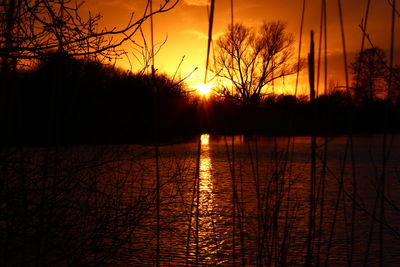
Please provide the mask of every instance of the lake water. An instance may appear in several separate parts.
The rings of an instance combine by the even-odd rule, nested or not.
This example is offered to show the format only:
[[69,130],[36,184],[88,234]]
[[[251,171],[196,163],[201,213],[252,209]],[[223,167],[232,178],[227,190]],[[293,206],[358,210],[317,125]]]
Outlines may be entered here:
[[[39,148],[19,150],[18,167],[10,159],[7,168],[10,177],[17,177],[23,168],[26,179],[22,180],[7,178],[8,190],[16,196],[9,213],[19,210],[29,222],[15,219],[16,237],[7,242],[8,251],[14,251],[16,260],[11,257],[3,262],[17,264],[35,261],[45,264],[91,264],[102,262],[119,265],[153,266],[157,259],[161,266],[197,265],[206,266],[255,266],[301,266],[309,259],[314,266],[378,266],[381,261],[384,266],[397,266],[400,261],[400,135],[366,135],[315,138],[314,161],[312,155],[312,137],[274,137],[212,136],[205,134],[191,142],[159,147],[159,186],[157,191],[156,150],[153,146],[123,145],[61,147],[51,150]],[[26,189],[21,197],[17,197],[22,185]]]
[[[246,140],[243,136],[225,137],[201,135],[199,160],[197,164],[198,142],[161,147],[160,154],[161,192],[160,221],[160,259],[162,264],[174,266],[183,264],[202,265],[303,265],[308,251],[312,258],[312,264],[342,266],[347,264],[358,266],[365,264],[376,266],[380,260],[380,238],[382,241],[384,266],[397,266],[400,261],[400,224],[399,199],[400,181],[399,177],[400,147],[398,136],[386,136],[387,150],[385,173],[384,215],[381,215],[380,181],[383,173],[383,135],[344,137],[316,138],[315,176],[312,214],[310,218],[311,137],[284,138],[259,137]],[[153,220],[144,220],[143,231],[139,230],[137,237],[139,254],[131,259],[137,264],[154,263],[156,243]],[[155,159],[150,157],[144,165],[154,170]],[[146,182],[153,182],[150,188],[155,186],[155,174],[146,177]],[[379,236],[383,217],[382,238]],[[309,226],[311,218],[312,224],[311,231]]]

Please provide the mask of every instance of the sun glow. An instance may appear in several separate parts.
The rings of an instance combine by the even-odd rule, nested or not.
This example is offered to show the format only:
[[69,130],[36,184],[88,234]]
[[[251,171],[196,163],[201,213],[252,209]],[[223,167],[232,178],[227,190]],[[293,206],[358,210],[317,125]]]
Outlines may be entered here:
[[195,84],[197,85],[193,85],[192,88],[196,89],[198,94],[202,96],[208,97],[210,95],[211,91],[214,86],[213,84]]

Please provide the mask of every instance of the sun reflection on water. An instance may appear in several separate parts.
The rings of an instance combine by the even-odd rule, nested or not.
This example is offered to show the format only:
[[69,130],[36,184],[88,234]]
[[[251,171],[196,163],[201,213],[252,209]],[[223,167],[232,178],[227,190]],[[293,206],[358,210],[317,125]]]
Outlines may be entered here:
[[208,150],[209,140],[209,136],[210,138],[209,134],[202,134],[200,138],[201,142],[201,144],[203,147],[201,148],[205,148],[206,145]]
[[212,165],[210,152],[209,139],[209,134],[202,134],[200,140],[201,138],[201,149],[199,181],[199,189],[200,201],[199,205],[200,219],[199,217],[200,223],[199,234],[201,241],[204,246],[202,248],[202,254],[201,258],[206,261],[215,260],[212,255],[216,252],[216,246],[213,240],[215,239],[213,235],[214,231],[214,200],[212,173]]
[[[201,146],[200,169],[200,182],[201,206],[204,206],[203,209],[208,209],[212,208],[213,194],[212,196],[213,187],[211,171],[212,167],[210,154],[209,141],[209,135],[204,133],[201,137]],[[210,196],[207,195],[210,194]]]

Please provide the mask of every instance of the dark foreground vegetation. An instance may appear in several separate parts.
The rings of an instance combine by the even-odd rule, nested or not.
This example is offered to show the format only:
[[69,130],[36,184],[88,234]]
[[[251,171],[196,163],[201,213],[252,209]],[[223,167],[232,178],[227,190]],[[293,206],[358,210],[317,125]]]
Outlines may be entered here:
[[246,105],[228,96],[220,97],[214,96],[209,99],[202,99],[187,90],[183,83],[177,83],[165,75],[135,74],[93,61],[78,60],[61,54],[56,53],[48,56],[37,67],[30,71],[13,73],[2,77],[2,83],[9,86],[1,88],[3,94],[7,95],[8,102],[4,104],[5,111],[2,116],[2,144],[51,144],[74,143],[140,143],[153,142],[156,138],[161,142],[178,141],[201,132],[209,132],[217,134],[239,134],[258,133],[268,135],[300,135],[314,133],[320,134],[369,133],[388,131],[399,131],[400,106],[398,101],[390,104],[378,99],[361,102],[350,101],[344,91],[340,91],[318,97],[312,106],[306,97],[297,97],[286,95],[268,96],[256,105]]

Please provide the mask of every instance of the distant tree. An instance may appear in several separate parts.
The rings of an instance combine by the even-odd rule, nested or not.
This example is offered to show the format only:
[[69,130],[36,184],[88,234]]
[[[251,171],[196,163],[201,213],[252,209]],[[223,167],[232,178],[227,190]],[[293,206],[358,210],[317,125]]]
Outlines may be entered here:
[[330,106],[334,107],[345,106],[348,102],[348,98],[347,94],[345,90],[332,90],[330,93],[321,95],[316,99],[316,103],[320,105],[321,106],[326,106],[324,107]]
[[379,48],[369,48],[361,52],[355,57],[354,61],[349,65],[353,76],[353,84],[352,88],[354,97],[356,101],[365,102],[373,101],[378,99],[384,97],[388,86],[389,69],[386,63],[386,56],[384,51]]
[[394,77],[392,84],[392,98],[397,105],[400,105],[400,66],[398,65],[396,65],[393,72],[393,79]]
[[230,97],[234,97],[243,104],[248,105],[258,104],[266,93],[266,87],[275,80],[298,72],[302,66],[302,62],[298,63],[293,61],[294,54],[292,45],[294,41],[293,35],[286,32],[286,24],[280,21],[264,23],[258,30],[244,26],[243,24],[230,25],[227,32],[217,41],[217,50],[214,61],[213,70],[219,78],[225,79],[231,82],[234,90],[230,92],[230,84],[222,88],[221,93]]

